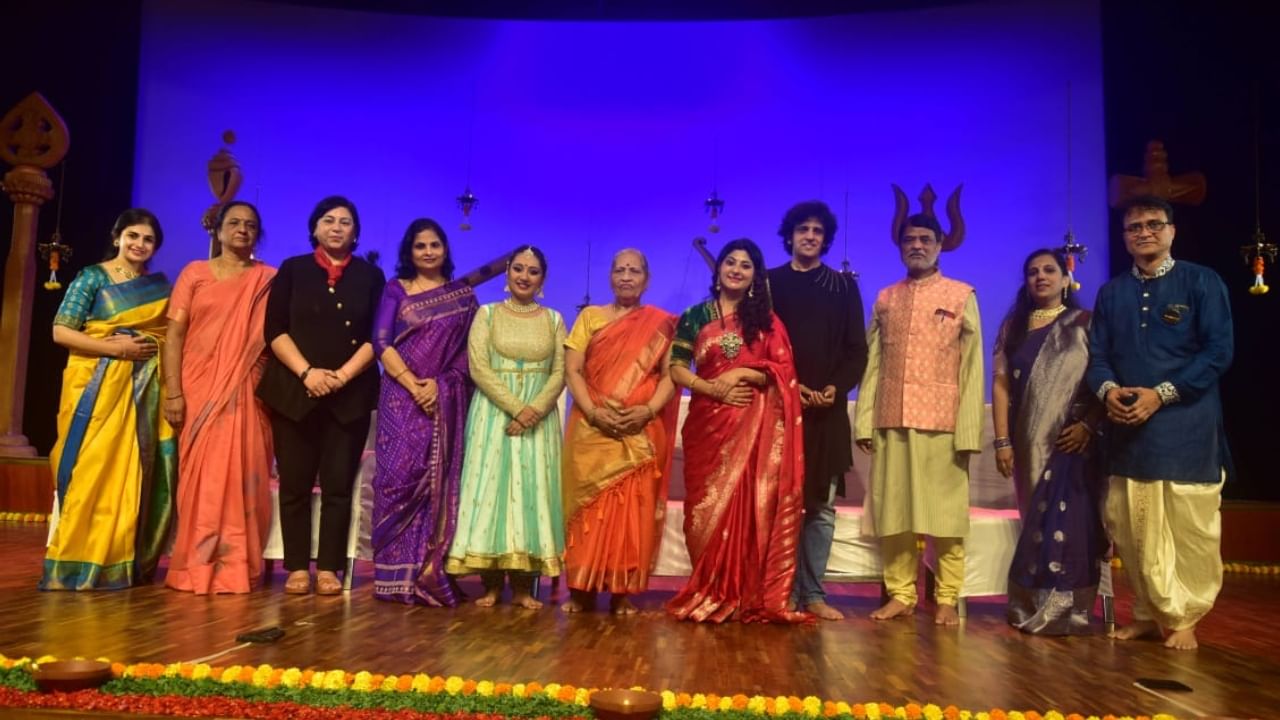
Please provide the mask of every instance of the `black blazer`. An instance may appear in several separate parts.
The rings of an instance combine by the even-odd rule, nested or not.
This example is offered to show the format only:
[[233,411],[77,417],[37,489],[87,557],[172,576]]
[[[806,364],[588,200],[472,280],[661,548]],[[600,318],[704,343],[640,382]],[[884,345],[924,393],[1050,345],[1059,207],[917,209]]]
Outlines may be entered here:
[[[347,361],[361,345],[371,341],[373,321],[385,282],[381,269],[354,255],[334,288],[329,288],[326,274],[311,253],[287,259],[281,264],[273,282],[267,304],[264,328],[268,347],[277,336],[288,333],[310,365],[317,368],[337,369]],[[376,361],[337,392],[322,398],[308,398],[303,382],[273,355],[270,355],[256,394],[274,411],[294,421],[300,421],[318,406],[327,407],[339,422],[348,424],[371,412],[377,405],[379,385]]]

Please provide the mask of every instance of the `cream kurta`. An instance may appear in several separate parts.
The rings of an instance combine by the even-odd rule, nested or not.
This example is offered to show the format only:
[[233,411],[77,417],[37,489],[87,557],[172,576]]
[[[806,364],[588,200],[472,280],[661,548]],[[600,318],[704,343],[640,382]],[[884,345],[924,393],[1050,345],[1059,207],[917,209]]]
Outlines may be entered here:
[[981,443],[984,377],[980,319],[975,296],[971,293],[965,302],[960,333],[959,396],[954,433],[922,431],[909,428],[876,428],[875,401],[881,371],[882,343],[879,319],[873,316],[868,332],[868,363],[859,391],[854,427],[856,439],[872,439],[874,452],[868,500],[874,533],[881,537],[907,532],[942,537],[965,537],[969,530],[969,454],[979,452]]

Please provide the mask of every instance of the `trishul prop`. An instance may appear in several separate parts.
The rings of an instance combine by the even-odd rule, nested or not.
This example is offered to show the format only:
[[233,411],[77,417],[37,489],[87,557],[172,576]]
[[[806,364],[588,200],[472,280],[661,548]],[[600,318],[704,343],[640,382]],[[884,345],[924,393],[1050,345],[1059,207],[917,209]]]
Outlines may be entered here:
[[1109,204],[1114,208],[1120,207],[1133,198],[1146,195],[1158,197],[1174,203],[1196,206],[1204,200],[1207,190],[1206,178],[1202,173],[1194,172],[1171,176],[1169,170],[1168,155],[1161,140],[1150,140],[1144,156],[1144,176],[1113,175],[1109,184]]
[[[951,227],[943,232],[941,250],[952,251],[959,247],[964,238],[966,227],[960,208],[960,197],[963,183],[954,189],[948,198],[946,205],[946,213]],[[895,209],[891,229],[891,240],[897,246],[903,227],[910,213],[910,204],[905,192],[895,184],[891,184],[895,198]],[[922,214],[936,218],[933,207],[938,197],[930,184],[926,184],[918,197]]]

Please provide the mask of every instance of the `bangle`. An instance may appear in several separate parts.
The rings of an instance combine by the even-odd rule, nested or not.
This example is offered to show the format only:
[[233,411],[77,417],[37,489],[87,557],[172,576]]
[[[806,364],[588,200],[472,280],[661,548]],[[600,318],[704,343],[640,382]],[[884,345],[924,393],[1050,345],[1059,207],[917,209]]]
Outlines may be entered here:
[[700,378],[694,377],[689,386],[690,393],[696,393],[696,384]]
[[1008,448],[1012,448],[1012,443],[1009,437],[999,437],[994,439],[993,444],[994,449],[999,450]]
[[179,393],[178,395],[168,396],[165,398],[171,400],[176,399],[181,399],[185,396],[183,394]]
[[646,404],[645,406],[648,411],[649,415],[649,420],[652,420],[656,418],[656,411],[650,406]]

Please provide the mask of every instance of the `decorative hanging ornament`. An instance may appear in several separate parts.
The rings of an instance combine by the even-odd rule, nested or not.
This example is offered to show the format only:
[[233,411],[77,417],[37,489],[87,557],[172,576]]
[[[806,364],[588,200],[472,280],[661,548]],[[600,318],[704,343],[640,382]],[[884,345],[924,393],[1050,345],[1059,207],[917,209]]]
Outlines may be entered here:
[[722,213],[725,204],[723,200],[719,198],[717,190],[713,189],[710,195],[704,202],[704,207],[709,215],[710,219],[709,232],[714,233],[718,233],[720,229],[719,218]]
[[55,229],[48,243],[42,243],[38,245],[40,255],[48,261],[50,272],[49,278],[42,286],[47,290],[53,291],[61,289],[62,285],[57,276],[57,272],[61,267],[62,261],[70,258],[73,252],[71,247],[61,242],[60,232]]
[[1274,263],[1280,248],[1274,243],[1268,243],[1260,228],[1255,231],[1253,244],[1241,246],[1240,250],[1246,264],[1251,265],[1254,275],[1254,281],[1247,291],[1253,295],[1262,295],[1268,293],[1270,288],[1266,283],[1264,275],[1267,259]]
[[1064,244],[1059,249],[1065,260],[1069,283],[1068,288],[1068,293],[1074,293],[1080,291],[1081,285],[1075,277],[1077,262],[1084,262],[1088,249],[1085,245],[1078,243],[1072,231],[1069,228],[1064,238]]
[[470,222],[470,213],[478,204],[478,199],[472,192],[468,185],[462,194],[456,198],[457,206],[462,212],[462,220],[460,224],[460,229],[464,231],[469,231],[473,228]]

